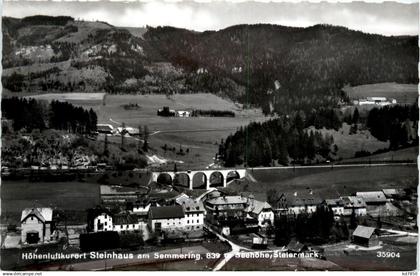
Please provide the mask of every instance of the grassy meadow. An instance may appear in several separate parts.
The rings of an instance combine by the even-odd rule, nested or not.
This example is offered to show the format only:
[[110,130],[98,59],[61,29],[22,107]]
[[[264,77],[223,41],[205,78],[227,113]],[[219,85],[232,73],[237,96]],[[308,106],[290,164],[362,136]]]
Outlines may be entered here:
[[415,102],[418,97],[418,89],[417,85],[413,84],[384,83],[376,83],[378,84],[359,85],[361,86],[348,87],[342,88],[348,95],[350,99],[355,100],[362,98],[371,97],[384,97],[396,99],[398,104],[411,104]]
[[254,169],[249,171],[255,180],[258,181],[258,185],[252,185],[254,182],[232,183],[228,188],[238,191],[245,191],[252,192],[258,200],[266,200],[266,192],[271,189],[275,189],[283,193],[300,193],[307,192],[310,188],[314,194],[322,198],[335,198],[341,195],[349,195],[359,191],[370,191],[379,190],[387,188],[397,188],[416,187],[418,183],[418,171],[416,165],[391,165],[393,166],[365,167],[337,168],[319,168],[303,167],[294,169],[270,169],[264,170]]

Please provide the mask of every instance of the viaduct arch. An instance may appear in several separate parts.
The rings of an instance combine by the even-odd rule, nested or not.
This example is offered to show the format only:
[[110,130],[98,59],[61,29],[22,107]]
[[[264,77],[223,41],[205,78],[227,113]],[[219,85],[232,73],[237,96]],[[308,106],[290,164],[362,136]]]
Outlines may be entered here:
[[192,190],[193,188],[193,180],[195,175],[201,176],[207,191],[212,187],[210,187],[211,181],[215,176],[219,176],[219,180],[221,177],[221,186],[226,187],[232,180],[242,178],[246,176],[246,169],[216,169],[212,170],[207,170],[187,171],[173,172],[169,171],[163,172],[152,172],[152,181],[158,182],[158,180],[161,181],[163,179],[167,180],[165,184],[169,182],[168,179],[170,179],[172,185],[174,181],[179,175],[184,175],[189,176],[183,179],[187,178],[188,188]]

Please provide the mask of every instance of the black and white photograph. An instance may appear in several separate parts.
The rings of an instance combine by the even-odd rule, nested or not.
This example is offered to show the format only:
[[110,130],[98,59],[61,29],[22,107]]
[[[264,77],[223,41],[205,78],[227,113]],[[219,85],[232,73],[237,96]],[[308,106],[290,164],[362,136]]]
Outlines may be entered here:
[[2,5],[1,44],[1,147],[0,266],[5,276],[26,272],[91,271],[328,271],[392,271],[404,276],[417,275],[419,114],[419,2],[415,0],[319,2],[300,1],[184,0],[115,1],[3,0]]

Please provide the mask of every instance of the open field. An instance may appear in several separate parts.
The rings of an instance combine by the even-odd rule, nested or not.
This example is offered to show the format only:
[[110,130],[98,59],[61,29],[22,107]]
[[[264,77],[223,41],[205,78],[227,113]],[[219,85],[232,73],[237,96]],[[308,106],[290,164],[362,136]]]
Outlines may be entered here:
[[[136,127],[141,126],[148,126],[150,134],[149,142],[152,149],[151,155],[155,154],[170,160],[178,160],[183,161],[184,165],[180,165],[179,170],[184,166],[189,169],[205,167],[212,163],[218,148],[218,143],[241,126],[245,126],[252,121],[261,121],[269,119],[258,109],[251,109],[243,110],[241,105],[214,95],[201,93],[197,94],[179,95],[168,97],[164,95],[105,95],[105,106],[100,99],[100,93],[96,93],[97,101],[87,98],[83,101],[76,97],[79,93],[67,99],[68,101],[86,108],[92,108],[98,113],[98,123],[105,123],[118,127],[124,122],[126,126]],[[186,118],[157,116],[157,110],[164,106],[177,110],[200,109],[229,110],[235,112],[235,117],[194,117]],[[181,145],[184,151],[189,148],[189,154],[179,155],[173,152],[164,152],[161,148],[165,143],[170,148],[175,147],[178,151]],[[54,96],[63,99],[63,94],[47,94],[36,96],[51,100]],[[139,108],[130,110],[123,107],[128,104],[138,104]]]
[[[373,136],[371,134],[369,130],[358,130],[357,133],[350,134],[350,126],[343,122],[343,126],[337,131],[333,129],[324,129],[316,130],[320,132],[324,135],[328,134],[332,136],[334,140],[334,144],[338,146],[337,156],[344,159],[353,158],[356,152],[364,150],[364,151],[375,152],[375,151],[389,148],[389,142],[380,141]],[[310,129],[315,130],[312,126]]]
[[359,191],[370,191],[379,190],[387,188],[395,188],[416,187],[418,182],[418,171],[416,165],[393,165],[391,166],[338,168],[314,168],[308,167],[292,169],[272,169],[262,170],[254,169],[249,171],[259,184],[245,181],[242,183],[232,183],[229,188],[239,192],[243,191],[252,192],[257,199],[262,200],[266,200],[266,192],[271,189],[277,190],[281,193],[298,193],[307,192],[308,188],[312,190],[315,196],[323,198],[335,198],[344,195],[349,195]]
[[397,100],[397,103],[404,104],[411,104],[415,102],[418,97],[418,86],[414,84],[383,83],[379,83],[375,84],[362,85],[353,87],[344,87],[343,90],[348,94],[349,98],[354,100],[362,98],[371,97],[382,97],[393,98]]
[[391,161],[417,161],[417,158],[419,154],[419,148],[418,146],[406,148],[373,155],[364,157],[353,158],[344,160],[343,162],[355,162],[353,163],[361,162],[359,163],[366,162],[373,162],[377,161],[382,162]]
[[[325,254],[326,258],[347,270],[380,271],[407,271],[416,269],[416,243],[401,245],[397,246],[384,242],[379,250],[348,250],[348,254],[345,254],[343,250],[347,247],[346,246],[340,245],[328,247],[325,248]],[[377,257],[377,251],[399,253],[401,257],[391,258],[381,258]]]
[[33,95],[28,95],[24,97],[29,98],[33,98],[39,100],[45,100],[50,101],[54,100],[65,101],[75,104],[78,104],[83,105],[88,103],[92,104],[92,102],[95,104],[102,104],[103,97],[105,96],[105,93],[82,93],[75,92],[71,93],[52,93]]
[[238,258],[234,257],[221,269],[224,271],[293,271],[297,270],[302,271],[312,271],[316,270],[321,271],[325,270],[334,271],[339,271],[344,270],[339,266],[329,261],[313,258],[269,258]]
[[2,181],[1,190],[1,212],[2,224],[7,223],[19,223],[22,210],[29,207],[49,207],[67,210],[72,214],[78,214],[85,219],[85,210],[89,208],[94,207],[100,202],[99,185],[94,183],[74,182],[30,182],[22,180],[23,181]]

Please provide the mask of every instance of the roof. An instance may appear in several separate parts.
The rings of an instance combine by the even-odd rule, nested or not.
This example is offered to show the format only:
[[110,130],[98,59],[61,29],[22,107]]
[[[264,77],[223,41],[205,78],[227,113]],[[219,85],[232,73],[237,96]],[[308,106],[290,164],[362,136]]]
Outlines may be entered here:
[[114,130],[113,129],[113,126],[109,124],[97,124],[97,130],[110,131]]
[[295,240],[291,240],[287,246],[287,249],[290,251],[294,252],[298,252],[298,253],[303,251],[306,247],[306,245]]
[[135,216],[128,213],[122,213],[124,214],[120,214],[114,215],[113,220],[113,224],[116,225],[121,225],[134,224],[138,223],[138,218]]
[[173,205],[171,206],[151,207],[149,213],[150,211],[149,216],[151,219],[164,219],[179,218],[183,218],[184,216],[184,211],[182,206],[177,205]]
[[112,217],[113,216],[111,212],[107,209],[103,207],[99,206],[95,207],[97,208],[91,208],[87,210],[87,217],[88,221],[92,221],[97,217],[103,214],[106,214]]
[[150,193],[149,196],[151,199],[164,200],[168,200],[176,198],[179,194],[179,193],[173,190],[174,191],[162,192],[158,192]]
[[284,195],[286,200],[287,206],[290,207],[297,206],[301,206],[318,205],[322,203],[322,199],[312,194],[306,193],[298,194],[300,193],[296,193],[294,194],[286,194]]
[[360,225],[359,224],[353,233],[353,236],[361,237],[370,239],[373,234],[376,228],[370,227]]
[[352,196],[348,196],[344,197],[341,197],[345,207],[350,208],[365,208],[366,206],[366,204],[363,198],[362,197]]
[[270,204],[266,202],[264,202],[257,200],[252,200],[250,205],[248,209],[248,211],[256,214],[260,214],[264,209],[268,209],[272,210],[272,208]]
[[202,202],[197,200],[195,200],[188,198],[180,198],[176,200],[177,203],[184,208],[184,212],[186,213],[190,213],[205,212],[205,210]]
[[214,205],[218,205],[235,204],[246,204],[248,200],[247,198],[240,196],[219,196],[221,197],[212,198],[207,201],[207,203]]
[[43,222],[47,222],[52,221],[53,210],[50,208],[27,208],[22,211],[21,220],[21,222],[25,220],[29,215],[34,215],[38,218]]
[[344,206],[344,203],[342,199],[340,198],[336,199],[326,199],[325,202],[327,205],[328,206],[336,207],[339,206]]
[[386,202],[387,200],[385,194],[381,191],[371,191],[367,192],[358,192],[357,191],[356,196],[361,197],[365,200],[366,203],[375,202]]
[[403,193],[404,192],[400,189],[383,189],[382,191],[385,195],[386,196],[390,197],[398,195],[402,195]]

